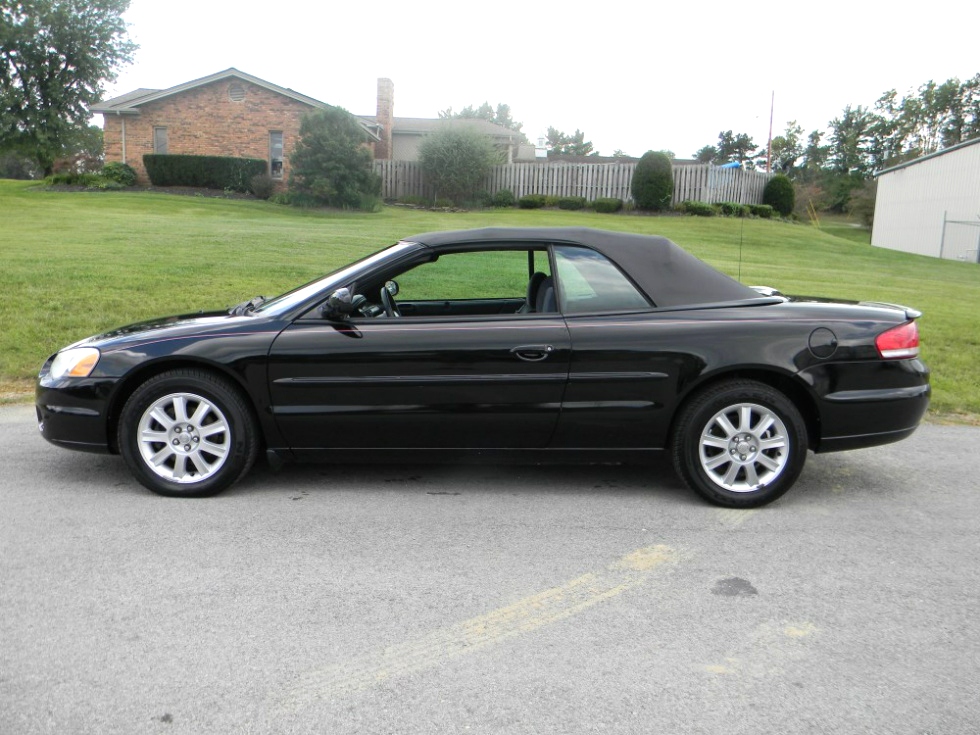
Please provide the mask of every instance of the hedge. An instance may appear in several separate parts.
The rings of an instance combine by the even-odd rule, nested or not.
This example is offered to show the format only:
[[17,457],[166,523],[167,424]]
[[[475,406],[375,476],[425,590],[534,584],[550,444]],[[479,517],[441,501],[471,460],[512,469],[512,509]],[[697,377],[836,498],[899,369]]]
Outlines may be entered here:
[[620,211],[623,207],[624,204],[622,199],[616,198],[603,197],[595,200],[591,205],[595,212],[600,213],[614,213]]
[[256,176],[267,173],[267,162],[259,159],[169,154],[145,154],[142,159],[151,182],[154,186],[179,186],[200,187],[212,189],[229,189],[242,192],[249,192],[252,179]]

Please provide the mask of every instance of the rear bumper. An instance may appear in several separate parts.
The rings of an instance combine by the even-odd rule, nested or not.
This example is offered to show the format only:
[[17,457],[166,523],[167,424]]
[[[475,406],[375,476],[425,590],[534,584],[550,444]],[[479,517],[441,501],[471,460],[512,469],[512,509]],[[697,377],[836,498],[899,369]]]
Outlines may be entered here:
[[879,364],[874,367],[875,372],[873,384],[881,385],[875,388],[857,388],[839,383],[836,390],[826,393],[820,401],[821,437],[814,448],[815,452],[828,452],[875,446],[895,442],[910,436],[918,426],[927,411],[931,394],[928,368],[918,359]]

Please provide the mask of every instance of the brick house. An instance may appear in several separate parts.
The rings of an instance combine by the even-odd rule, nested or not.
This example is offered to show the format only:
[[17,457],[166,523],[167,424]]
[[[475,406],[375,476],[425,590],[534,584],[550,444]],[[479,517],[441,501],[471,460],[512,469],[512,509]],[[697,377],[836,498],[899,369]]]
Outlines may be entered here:
[[[91,112],[103,114],[105,160],[127,163],[136,170],[139,183],[149,183],[142,157],[147,153],[206,155],[258,158],[269,162],[269,173],[275,181],[287,182],[290,170],[289,155],[295,148],[303,114],[332,106],[315,99],[231,68],[224,71],[163,90],[138,89],[92,107]],[[534,160],[534,147],[524,143],[522,134],[483,120],[454,120],[394,117],[394,85],[390,79],[378,79],[377,112],[375,116],[359,116],[375,159],[418,161],[418,147],[423,137],[445,125],[465,125],[489,136],[506,155],[507,162]]]
[[[149,183],[142,159],[145,153],[159,153],[245,157],[262,159],[269,162],[269,174],[277,181],[287,181],[289,176],[289,155],[298,140],[301,119],[304,114],[330,105],[231,68],[221,72],[163,90],[138,89],[92,107],[90,111],[103,114],[105,160],[127,163],[135,169],[140,183]],[[373,148],[380,140],[378,124],[361,120]]]

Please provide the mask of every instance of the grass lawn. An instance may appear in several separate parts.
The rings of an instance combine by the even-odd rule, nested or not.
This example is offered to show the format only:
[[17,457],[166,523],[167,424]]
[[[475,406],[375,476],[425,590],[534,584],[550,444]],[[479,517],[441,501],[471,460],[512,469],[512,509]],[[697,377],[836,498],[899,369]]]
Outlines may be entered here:
[[751,285],[772,285],[787,293],[895,302],[921,309],[922,355],[933,371],[933,415],[980,422],[980,267],[873,248],[867,242],[867,232],[844,222],[821,220],[821,227],[760,220],[668,216],[656,217],[516,209],[450,213],[387,207],[379,214],[297,210],[264,202],[130,192],[51,192],[28,182],[0,181],[0,395],[15,401],[31,390],[33,378],[44,359],[58,348],[96,332],[149,317],[227,306],[258,294],[271,296],[406,236],[424,231],[494,226],[587,226],[667,236],[709,263]]

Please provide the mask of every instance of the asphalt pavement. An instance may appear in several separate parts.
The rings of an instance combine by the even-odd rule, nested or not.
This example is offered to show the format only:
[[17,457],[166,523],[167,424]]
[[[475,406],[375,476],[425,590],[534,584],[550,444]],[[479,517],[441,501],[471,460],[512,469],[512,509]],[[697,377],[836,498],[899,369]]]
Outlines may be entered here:
[[767,508],[740,511],[712,508],[682,486],[666,461],[651,467],[289,466],[277,475],[261,464],[235,488],[212,499],[184,500],[156,497],[131,479],[119,458],[63,451],[39,438],[30,406],[0,407],[0,734],[285,733],[543,733],[782,733],[962,735],[980,733],[980,487],[976,458],[980,427],[925,425],[910,439],[887,447],[811,457],[795,489]]

